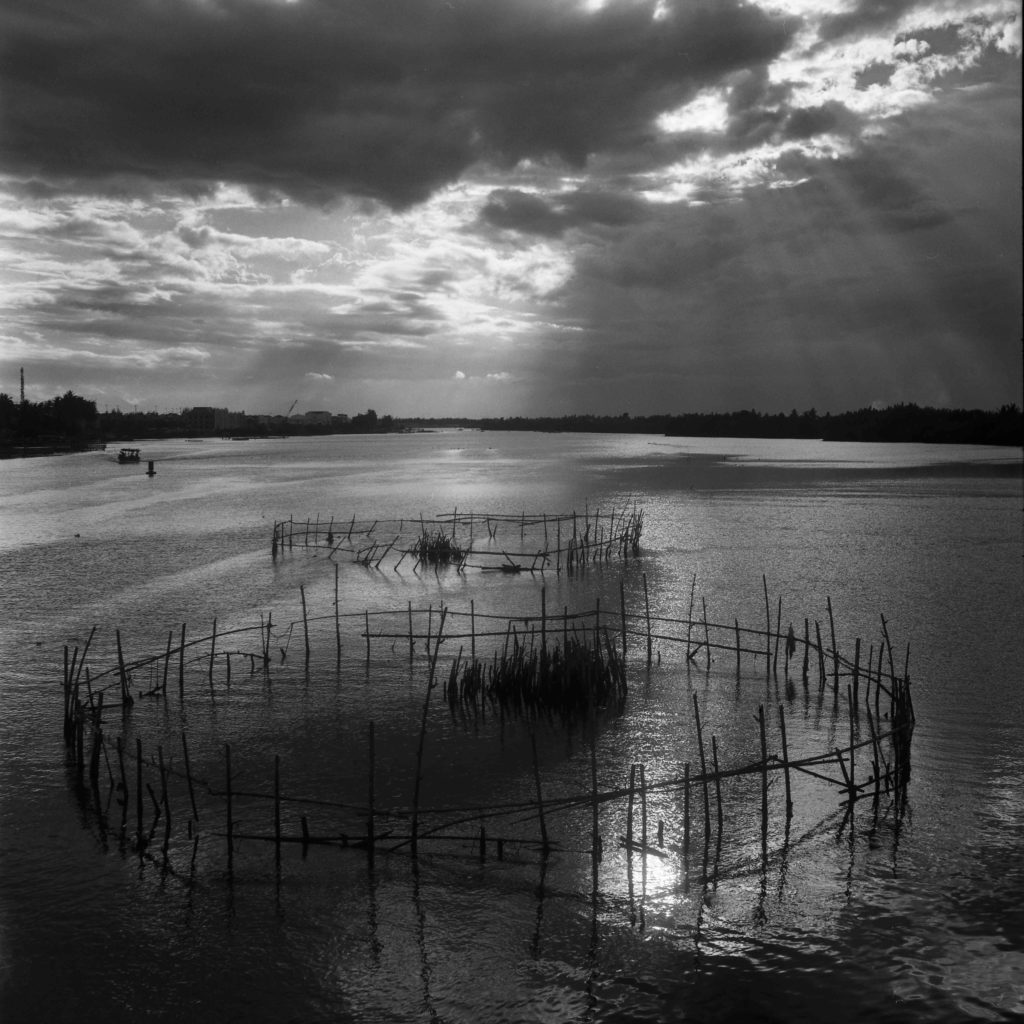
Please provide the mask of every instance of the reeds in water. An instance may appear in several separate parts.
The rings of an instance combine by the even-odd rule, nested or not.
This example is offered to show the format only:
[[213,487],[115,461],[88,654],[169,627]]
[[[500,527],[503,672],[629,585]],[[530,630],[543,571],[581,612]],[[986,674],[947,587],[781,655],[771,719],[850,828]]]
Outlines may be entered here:
[[456,542],[454,535],[450,535],[441,530],[432,533],[424,530],[413,545],[410,552],[415,557],[417,565],[428,565],[437,566],[454,564],[461,567],[469,553],[469,549],[463,548]]
[[452,710],[477,714],[487,707],[506,713],[526,716],[553,715],[572,720],[596,710],[611,709],[621,713],[627,694],[625,662],[606,632],[564,636],[561,643],[538,642],[535,632],[522,637],[512,630],[502,652],[495,652],[491,660],[463,659],[461,650],[451,667],[444,694]]

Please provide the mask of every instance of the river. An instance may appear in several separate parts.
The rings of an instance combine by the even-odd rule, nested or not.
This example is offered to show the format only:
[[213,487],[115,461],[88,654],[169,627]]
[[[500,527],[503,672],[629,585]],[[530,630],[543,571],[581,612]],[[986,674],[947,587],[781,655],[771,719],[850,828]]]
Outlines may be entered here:
[[[143,464],[119,466],[112,451],[0,463],[0,1021],[159,1021],[903,1021],[1018,1020],[1024,1012],[1024,602],[1021,449],[604,435],[444,431],[425,434],[196,442],[139,440]],[[644,615],[764,629],[767,589],[770,618],[824,632],[850,657],[857,637],[878,658],[882,618],[910,672],[916,719],[905,805],[858,803],[850,820],[835,787],[806,776],[794,784],[794,818],[786,823],[780,774],[772,775],[767,855],[761,856],[759,780],[742,776],[726,782],[720,840],[705,845],[698,794],[685,853],[678,779],[697,764],[694,707],[726,768],[758,758],[758,708],[765,708],[774,750],[782,707],[797,752],[828,752],[868,724],[836,691],[793,665],[769,674],[765,657],[704,649],[688,660],[678,644],[655,638],[647,665]],[[436,641],[443,606],[448,634],[473,615],[473,644],[486,623],[543,614],[545,622],[596,608],[613,631],[630,616],[626,704],[586,723],[453,714],[437,694],[424,711],[430,657],[423,639],[411,656],[398,628],[413,607]],[[270,791],[277,757],[290,837],[336,831],[335,815],[366,804],[370,763],[378,808],[409,809],[420,741],[424,807],[525,806],[543,786],[553,850],[541,855],[533,812],[491,823],[489,846],[380,843],[372,861],[358,846],[285,844],[276,864]],[[520,573],[479,568],[413,571],[412,559],[362,566],[349,550],[295,546],[271,555],[274,522],[371,522],[384,543],[393,524],[458,514],[507,516],[494,538],[476,521],[473,549],[523,564]],[[179,683],[177,661],[160,657],[131,680],[139,693],[172,679],[165,693],[107,713],[99,786],[80,777],[62,738],[64,652],[89,647],[90,675],[116,667],[118,636],[130,662],[176,647],[184,625],[196,656]],[[530,559],[539,527],[516,528],[513,517],[643,510],[641,549],[570,574]],[[590,859],[591,806],[557,812],[558,800],[625,789],[633,765],[645,766],[648,851],[626,850],[625,799],[601,804],[602,860]],[[270,614],[275,625],[269,673],[241,652],[206,672],[207,637],[218,631],[222,656],[250,639]],[[150,789],[142,809],[153,836],[139,856],[133,754],[142,743]],[[230,866],[223,819],[226,747],[237,792]],[[166,840],[156,750],[176,775]],[[193,807],[182,783],[185,734],[199,791]],[[445,677],[465,638],[442,643],[437,672]],[[129,759],[127,790],[119,789],[115,736]],[[302,602],[307,604],[313,655],[305,665]],[[378,828],[409,831],[382,813]]]

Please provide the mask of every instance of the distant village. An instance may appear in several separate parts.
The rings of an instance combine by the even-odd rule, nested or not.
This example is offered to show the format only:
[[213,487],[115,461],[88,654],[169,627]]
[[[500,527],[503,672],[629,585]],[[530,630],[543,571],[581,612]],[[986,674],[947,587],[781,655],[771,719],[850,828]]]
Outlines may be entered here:
[[387,433],[409,429],[388,415],[380,416],[372,409],[353,415],[316,410],[294,413],[295,404],[283,415],[250,414],[218,407],[196,406],[176,412],[160,412],[109,410],[100,412],[95,402],[69,391],[46,401],[34,402],[26,399],[22,377],[20,401],[0,392],[0,455],[43,454],[80,450],[105,443],[144,438],[230,437],[253,436],[261,437],[312,434],[353,433]]
[[20,401],[0,392],[0,457],[58,454],[134,439],[276,437],[302,435],[397,433],[448,428],[513,431],[640,433],[698,437],[765,437],[857,441],[984,444],[1020,446],[1024,440],[1024,418],[1018,405],[1006,405],[996,411],[924,408],[913,404],[899,404],[880,409],[868,408],[836,414],[815,412],[765,413],[749,410],[724,413],[693,413],[634,416],[569,415],[541,417],[437,418],[379,416],[374,409],[352,415],[316,410],[295,413],[293,407],[284,415],[249,414],[218,407],[197,406],[176,412],[99,411],[95,402],[70,392],[42,402],[27,401],[23,383]]

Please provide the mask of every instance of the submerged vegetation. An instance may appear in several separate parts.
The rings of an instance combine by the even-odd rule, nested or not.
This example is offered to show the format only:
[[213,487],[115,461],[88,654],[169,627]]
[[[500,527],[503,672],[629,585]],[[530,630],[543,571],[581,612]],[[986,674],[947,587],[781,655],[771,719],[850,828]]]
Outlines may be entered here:
[[543,641],[538,644],[536,634],[521,636],[511,629],[503,650],[494,652],[490,661],[463,658],[461,650],[451,667],[444,694],[453,711],[477,715],[489,707],[503,713],[529,716],[548,714],[571,720],[589,712],[608,709],[619,713],[623,708],[627,693],[625,664],[607,632],[587,631],[582,637],[574,633],[551,645]]
[[423,530],[412,547],[411,552],[414,556],[418,565],[440,566],[445,565],[462,565],[469,553],[469,548],[463,548],[456,541],[454,535],[438,530],[432,533]]

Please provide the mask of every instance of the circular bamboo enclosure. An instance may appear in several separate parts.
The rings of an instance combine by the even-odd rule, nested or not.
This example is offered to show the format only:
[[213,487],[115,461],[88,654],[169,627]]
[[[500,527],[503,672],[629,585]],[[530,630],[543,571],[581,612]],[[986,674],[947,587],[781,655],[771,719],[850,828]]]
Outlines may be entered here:
[[[237,850],[270,846],[279,878],[284,849],[325,846],[358,849],[366,856],[434,853],[488,859],[565,857],[590,860],[596,890],[610,840],[631,866],[633,857],[674,858],[708,884],[723,868],[726,808],[743,779],[759,789],[760,855],[756,869],[763,871],[794,843],[789,831],[798,787],[834,790],[840,798],[841,834],[859,804],[868,803],[873,821],[904,814],[914,722],[908,651],[900,672],[884,616],[876,646],[856,641],[852,657],[838,650],[830,599],[826,645],[819,622],[801,631],[772,620],[766,579],[764,628],[709,622],[706,615],[675,619],[650,615],[645,582],[642,611],[594,609],[549,614],[543,589],[540,608],[514,617],[481,614],[474,608],[405,608],[311,615],[301,588],[302,618],[276,624],[269,612],[252,625],[189,632],[186,623],[168,632],[165,648],[129,659],[120,631],[115,629],[116,663],[94,664],[96,627],[83,648],[63,651],[64,736],[77,792],[96,827],[176,877],[192,879],[201,842],[208,854],[221,850],[228,880],[235,878]],[[292,642],[302,636],[305,675],[362,642],[367,666],[407,660],[422,686],[418,731],[405,736],[410,790],[405,800],[384,802],[375,787],[381,773],[373,718],[364,721],[363,774],[346,792],[325,798],[304,776],[301,758],[288,765],[289,784],[283,782],[281,759],[275,754],[272,779],[225,743],[197,766],[185,727],[172,755],[166,730],[149,739],[135,717],[147,702],[178,702],[184,721],[196,721],[223,696],[249,686],[255,701],[277,674],[293,670]],[[760,754],[720,762],[718,736],[710,735],[693,692],[693,754],[678,773],[633,763],[628,778],[598,784],[599,728],[628,706],[628,678],[651,672],[653,643],[678,650],[687,669],[712,651],[734,653],[738,683],[752,665],[759,676],[797,680],[831,709],[826,739],[792,742],[783,708],[757,703],[757,735],[747,746]],[[461,722],[496,713],[528,730],[533,793],[520,799],[428,806],[423,798],[424,750],[431,736],[431,706],[440,702]],[[536,729],[545,720],[585,728],[590,758],[590,784],[567,792],[537,756]],[[735,854],[730,871],[750,870],[749,856]],[[691,862],[691,851],[702,842],[705,855],[699,868]],[[239,775],[264,781],[240,785]],[[453,655],[446,671],[441,651]]]
[[457,511],[432,519],[417,517],[395,520],[320,519],[285,520],[274,523],[271,548],[273,559],[300,548],[328,549],[330,556],[347,555],[357,564],[376,569],[389,565],[396,573],[407,557],[414,571],[446,565],[454,566],[460,573],[468,569],[506,573],[535,572],[576,573],[590,566],[639,555],[645,512],[634,504],[620,508],[557,514],[500,514]]

